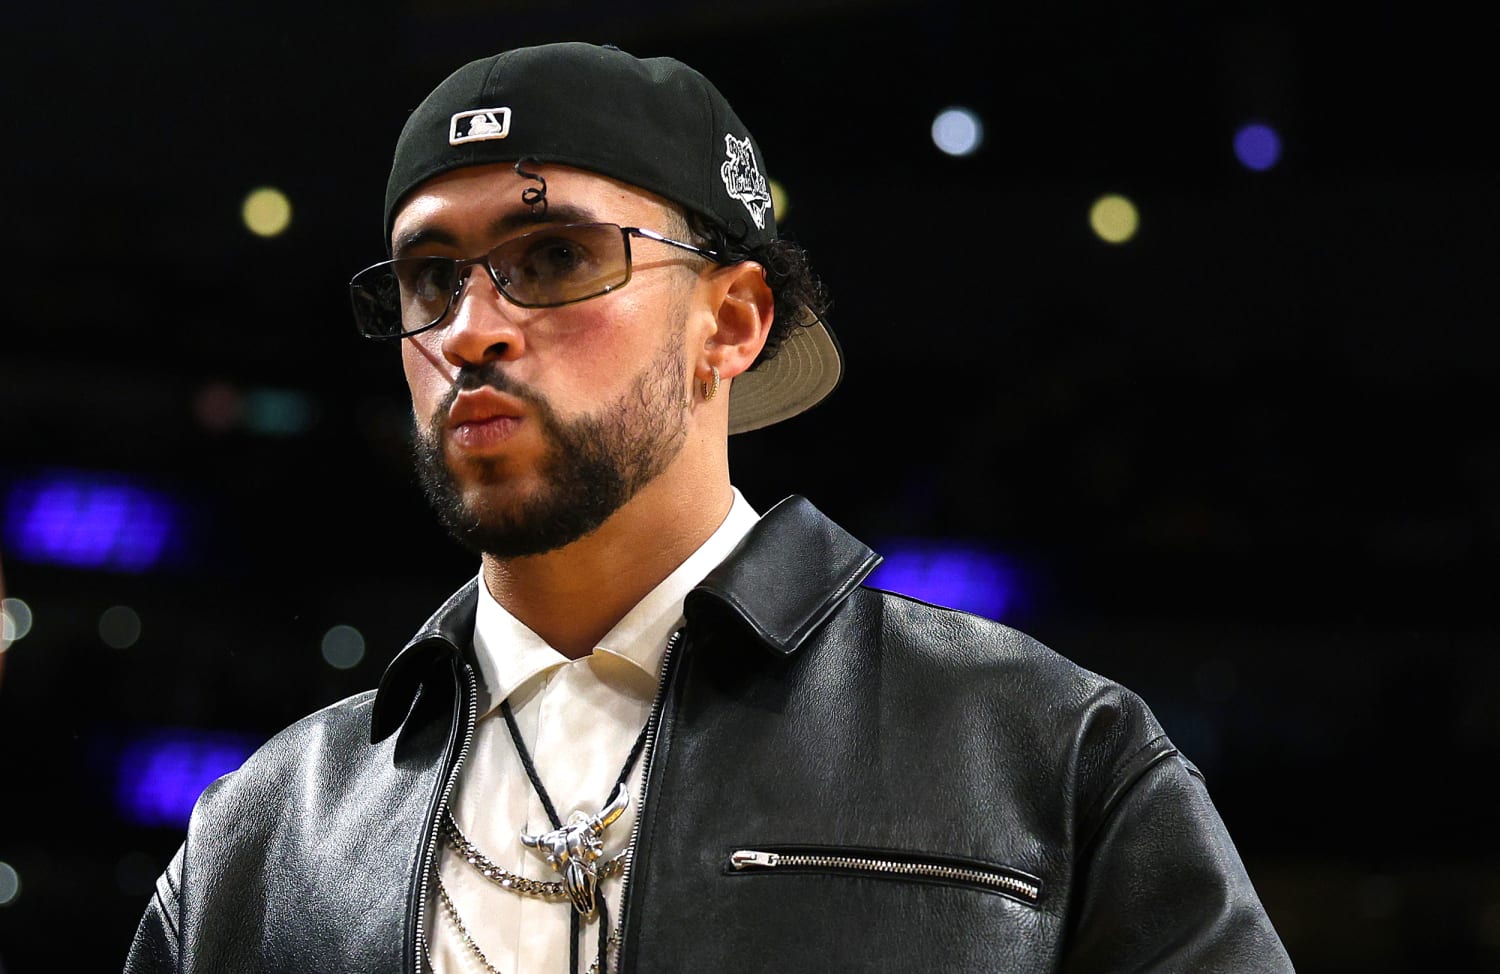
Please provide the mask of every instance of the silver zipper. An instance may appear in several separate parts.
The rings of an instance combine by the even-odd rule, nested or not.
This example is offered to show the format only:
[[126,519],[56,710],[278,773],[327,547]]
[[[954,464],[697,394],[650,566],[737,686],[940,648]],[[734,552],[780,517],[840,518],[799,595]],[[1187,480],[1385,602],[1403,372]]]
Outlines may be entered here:
[[[670,664],[674,650],[684,634],[685,629],[679,628],[670,638],[664,651],[657,689],[648,719],[646,740],[644,744],[642,760],[643,770],[636,809],[636,817],[633,824],[628,849],[631,853],[625,858],[621,881],[621,907],[619,923],[620,941],[617,956],[622,956],[629,903],[628,894],[633,865],[636,858],[637,841],[645,814],[645,805],[660,717],[664,704]],[[601,963],[600,970],[607,970],[607,965]]]
[[440,798],[436,816],[430,820],[431,838],[424,854],[421,877],[418,915],[416,921],[415,950],[417,954],[414,970],[420,972],[424,963],[432,970],[425,929],[430,883],[434,866],[434,859],[442,828],[436,824],[442,821],[475,732],[477,689],[474,669],[465,663],[464,667],[467,678],[466,699],[466,731],[464,740]]
[[1040,885],[995,869],[956,866],[927,862],[884,859],[828,854],[796,853],[782,853],[754,850],[739,850],[731,854],[731,863],[736,870],[788,867],[820,869],[834,869],[877,874],[920,877],[962,882],[998,890],[1032,903],[1038,902],[1040,895]]

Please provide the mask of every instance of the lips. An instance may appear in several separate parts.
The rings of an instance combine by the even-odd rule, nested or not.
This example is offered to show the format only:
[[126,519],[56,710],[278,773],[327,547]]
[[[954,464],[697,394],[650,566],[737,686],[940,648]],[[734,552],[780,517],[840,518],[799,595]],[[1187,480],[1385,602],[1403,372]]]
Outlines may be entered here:
[[524,408],[519,400],[491,389],[479,389],[461,393],[449,410],[447,426],[452,440],[456,445],[469,450],[481,450],[499,445],[512,436],[523,420]]

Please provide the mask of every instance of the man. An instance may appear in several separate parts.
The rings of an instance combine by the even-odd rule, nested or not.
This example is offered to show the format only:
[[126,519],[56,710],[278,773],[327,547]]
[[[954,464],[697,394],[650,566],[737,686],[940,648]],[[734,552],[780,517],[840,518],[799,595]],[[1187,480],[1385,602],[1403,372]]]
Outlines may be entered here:
[[711,83],[681,63],[576,43],[515,50],[459,68],[414,111],[399,138],[385,203],[392,257],[353,278],[354,313],[365,335],[399,341],[414,408],[421,479],[445,526],[481,555],[481,568],[393,659],[377,690],[337,704],[287,729],[206,793],[138,931],[127,971],[704,971],[708,970],[1283,971],[1291,967],[1201,781],[1135,696],[1002,625],[860,586],[879,557],[797,497],[758,515],[729,483],[727,435],[777,422],[815,405],[838,383],[840,357],[800,251],[778,240],[759,146]]

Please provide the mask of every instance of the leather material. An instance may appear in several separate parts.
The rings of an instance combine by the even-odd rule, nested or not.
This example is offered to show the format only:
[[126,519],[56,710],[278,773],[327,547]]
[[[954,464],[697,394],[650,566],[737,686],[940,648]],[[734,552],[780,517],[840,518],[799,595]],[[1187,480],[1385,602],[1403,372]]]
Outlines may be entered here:
[[[687,635],[671,658],[625,909],[620,971],[830,970],[1283,972],[1292,968],[1195,768],[1175,750],[1141,699],[1004,625],[859,586],[879,558],[798,497],[772,508],[734,553],[686,598]],[[439,802],[472,720],[464,695],[476,592],[470,585],[453,597],[390,664],[377,694],[363,694],[313,715],[271,739],[241,770],[210,787],[198,803],[184,844],[141,922],[126,972],[413,971],[423,872]],[[738,849],[823,851],[991,867],[1039,880],[1036,902],[953,879],[812,869],[735,870],[729,856]]]
[[456,647],[468,645],[472,640],[477,610],[477,581],[475,577],[462,587],[433,614],[386,669],[380,682],[370,720],[370,743],[382,742],[401,726],[418,694],[423,680],[431,670],[441,670],[441,663],[455,655]]
[[[711,616],[714,605],[734,616],[739,623],[750,628],[768,650],[784,655],[795,653],[809,634],[827,619],[857,585],[877,567],[881,557],[822,515],[806,498],[793,496],[776,505],[760,519],[733,553],[686,596],[684,610],[689,627],[714,625]],[[753,556],[737,557],[742,551],[776,553],[774,558]]]

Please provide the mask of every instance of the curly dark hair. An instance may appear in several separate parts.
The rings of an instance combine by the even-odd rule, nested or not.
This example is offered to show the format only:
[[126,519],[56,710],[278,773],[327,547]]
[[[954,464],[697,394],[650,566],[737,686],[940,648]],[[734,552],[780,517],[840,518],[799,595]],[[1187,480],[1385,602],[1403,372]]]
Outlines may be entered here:
[[756,247],[743,247],[743,234],[736,236],[714,222],[695,212],[679,210],[688,239],[695,244],[721,254],[726,264],[749,260],[760,264],[774,297],[774,322],[763,349],[751,366],[751,371],[775,355],[794,328],[808,326],[823,318],[831,305],[831,300],[823,283],[813,273],[805,249],[784,237]]

